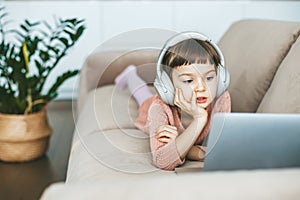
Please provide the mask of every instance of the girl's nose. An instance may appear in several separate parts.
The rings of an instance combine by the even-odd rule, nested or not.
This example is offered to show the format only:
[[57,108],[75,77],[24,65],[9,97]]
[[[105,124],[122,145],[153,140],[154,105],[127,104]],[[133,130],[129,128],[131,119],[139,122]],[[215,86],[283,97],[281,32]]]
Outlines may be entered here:
[[204,82],[200,79],[197,81],[197,84],[195,88],[195,92],[202,92],[206,90],[206,86]]

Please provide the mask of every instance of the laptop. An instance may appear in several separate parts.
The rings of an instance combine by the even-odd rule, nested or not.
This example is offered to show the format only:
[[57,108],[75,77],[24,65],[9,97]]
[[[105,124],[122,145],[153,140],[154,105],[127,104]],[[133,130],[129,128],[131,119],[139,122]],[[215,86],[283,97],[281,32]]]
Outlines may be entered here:
[[207,151],[203,169],[200,171],[231,170],[257,169],[270,168],[277,168],[300,167],[300,114],[282,114],[248,113],[218,113],[213,116],[211,127],[207,142]]

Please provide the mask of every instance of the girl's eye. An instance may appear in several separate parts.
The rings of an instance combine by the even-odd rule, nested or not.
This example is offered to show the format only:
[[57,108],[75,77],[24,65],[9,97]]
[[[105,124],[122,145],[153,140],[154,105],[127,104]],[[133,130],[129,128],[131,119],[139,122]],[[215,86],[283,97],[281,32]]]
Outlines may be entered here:
[[205,78],[207,79],[205,80],[209,81],[213,79],[215,77],[213,76],[209,76]]
[[189,79],[187,80],[182,81],[185,83],[190,83],[194,80]]

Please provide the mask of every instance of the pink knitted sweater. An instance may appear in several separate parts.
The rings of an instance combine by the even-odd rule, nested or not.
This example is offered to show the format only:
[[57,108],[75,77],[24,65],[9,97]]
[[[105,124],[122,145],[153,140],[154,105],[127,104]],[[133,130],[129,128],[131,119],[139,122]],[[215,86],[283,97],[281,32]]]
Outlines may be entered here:
[[[185,130],[182,124],[176,108],[170,106],[166,104],[160,99],[158,95],[154,95],[148,99],[140,106],[139,111],[139,115],[135,122],[135,126],[144,132],[149,134],[150,140],[150,145],[153,159],[153,163],[158,167],[162,169],[169,170],[174,170],[174,168],[184,163],[185,159],[181,160],[180,156],[177,150],[175,140],[171,140],[168,144],[160,142],[155,136],[156,130],[162,125],[171,125],[176,127],[179,135]],[[231,112],[231,103],[230,96],[228,91],[226,91],[218,98],[214,105],[214,106],[208,114],[208,119],[206,124],[202,131],[198,137],[194,145],[199,145],[207,136],[209,132],[211,118],[214,113],[221,112]]]

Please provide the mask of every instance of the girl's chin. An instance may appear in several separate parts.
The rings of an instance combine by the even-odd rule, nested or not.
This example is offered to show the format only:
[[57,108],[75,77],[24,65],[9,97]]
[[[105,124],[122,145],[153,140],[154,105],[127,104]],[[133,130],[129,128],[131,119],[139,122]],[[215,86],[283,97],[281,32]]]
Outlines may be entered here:
[[200,107],[204,109],[205,109],[209,106],[208,105],[204,104],[198,104],[198,107]]
[[207,109],[209,107],[210,103],[211,102],[208,102],[204,103],[200,103],[199,102],[198,107],[204,108],[202,109]]
[[198,106],[205,108],[209,105],[209,102],[204,102],[206,103],[197,103]]

